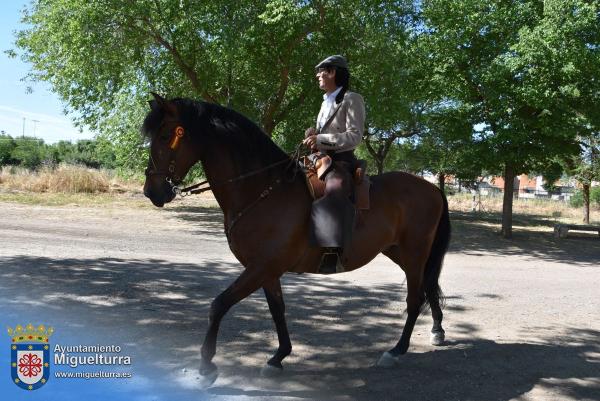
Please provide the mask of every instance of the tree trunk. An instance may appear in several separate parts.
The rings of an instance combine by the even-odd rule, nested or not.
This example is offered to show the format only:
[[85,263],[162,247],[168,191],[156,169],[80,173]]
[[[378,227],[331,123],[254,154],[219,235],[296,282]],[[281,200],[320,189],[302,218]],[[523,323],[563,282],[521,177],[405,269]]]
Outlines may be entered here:
[[444,193],[445,191],[445,174],[442,172],[441,171],[438,175],[438,185],[440,190]]
[[376,165],[377,169],[377,174],[379,175],[383,174],[384,167],[384,163],[385,159],[383,158],[375,158]]
[[586,225],[590,223],[590,184],[583,184],[583,192],[584,210],[584,214],[583,221]]
[[504,178],[504,192],[503,203],[502,224],[501,233],[503,237],[508,239],[512,238],[512,217],[513,195],[515,173],[513,167],[507,164],[505,165]]

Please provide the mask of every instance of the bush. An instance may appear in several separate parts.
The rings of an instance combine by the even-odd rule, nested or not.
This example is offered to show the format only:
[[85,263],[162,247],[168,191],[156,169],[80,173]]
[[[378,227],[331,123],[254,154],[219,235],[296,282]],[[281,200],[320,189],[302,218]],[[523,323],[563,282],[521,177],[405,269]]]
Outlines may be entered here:
[[600,187],[592,187],[590,191],[590,203],[594,204],[599,207],[600,207]]
[[42,140],[28,137],[24,137],[15,139],[16,146],[11,153],[11,157],[21,166],[30,169],[37,169],[41,164],[45,157],[45,148]]
[[13,138],[7,135],[2,134],[0,137],[0,166],[14,163],[14,160],[12,158],[12,153],[16,145],[16,144]]
[[583,194],[581,190],[577,190],[570,198],[569,201],[570,206],[577,208],[583,207]]
[[108,169],[115,169],[117,165],[115,156],[117,148],[105,138],[98,138],[91,140],[81,140],[74,142],[64,140],[47,146],[42,139],[29,137],[21,137],[13,138],[8,135],[0,134],[0,166],[9,165],[15,165],[30,169],[37,169],[52,166],[56,166],[63,163],[74,165],[80,165],[97,169],[103,168]]
[[[571,207],[579,208],[584,206],[583,192],[581,190],[577,190],[571,198],[569,202]],[[590,205],[594,205],[600,207],[600,187],[594,187],[590,189]]]

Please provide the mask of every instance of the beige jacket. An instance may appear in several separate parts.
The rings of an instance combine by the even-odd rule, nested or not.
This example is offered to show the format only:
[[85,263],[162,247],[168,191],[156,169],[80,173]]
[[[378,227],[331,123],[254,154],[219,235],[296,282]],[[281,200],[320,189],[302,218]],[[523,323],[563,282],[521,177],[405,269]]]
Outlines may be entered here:
[[361,95],[347,90],[342,101],[333,107],[324,125],[320,126],[317,120],[317,135],[316,146],[320,151],[333,150],[337,153],[347,151],[354,150],[361,142],[364,130],[365,120],[365,110],[364,101]]

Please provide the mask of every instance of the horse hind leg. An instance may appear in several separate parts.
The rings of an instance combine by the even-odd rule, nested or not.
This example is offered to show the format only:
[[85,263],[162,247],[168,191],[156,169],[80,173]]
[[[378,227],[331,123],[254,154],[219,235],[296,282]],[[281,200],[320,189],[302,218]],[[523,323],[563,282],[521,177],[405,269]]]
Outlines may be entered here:
[[285,306],[279,278],[276,279],[262,286],[266,297],[271,314],[275,324],[279,342],[279,346],[276,352],[261,371],[261,375],[266,376],[271,376],[279,374],[283,369],[281,361],[291,353],[292,347],[285,317]]
[[428,292],[427,295],[428,300],[431,310],[433,320],[433,324],[430,335],[430,343],[435,346],[439,346],[445,344],[445,331],[442,326],[443,315],[442,310],[440,304],[440,297],[439,292],[432,294]]
[[445,332],[442,326],[443,314],[440,304],[444,305],[444,296],[439,285],[439,277],[446,252],[447,252],[451,234],[451,229],[446,198],[442,195],[444,206],[443,211],[431,249],[426,268],[426,279],[424,285],[426,296],[431,309],[433,320],[433,326],[431,332],[430,341],[432,345],[438,346],[445,344]]

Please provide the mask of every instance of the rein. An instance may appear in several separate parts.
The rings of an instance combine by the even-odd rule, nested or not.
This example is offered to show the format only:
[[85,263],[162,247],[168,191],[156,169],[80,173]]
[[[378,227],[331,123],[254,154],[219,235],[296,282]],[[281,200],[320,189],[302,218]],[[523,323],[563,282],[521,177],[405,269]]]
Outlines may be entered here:
[[[283,159],[277,162],[268,165],[259,169],[243,174],[239,176],[218,182],[211,185],[207,180],[200,182],[184,188],[181,188],[174,184],[167,176],[167,182],[172,185],[172,188],[174,193],[183,197],[195,194],[199,194],[210,190],[215,187],[228,184],[242,180],[261,173],[289,161],[290,165],[286,169],[292,166],[298,166],[298,162],[301,156],[302,144],[299,144],[294,151],[288,153],[289,159]],[[300,167],[296,167],[293,171],[293,174],[290,181],[294,180]],[[209,184],[206,188],[198,188],[205,184]]]
[[[283,159],[256,170],[243,174],[239,176],[218,182],[211,185],[207,180],[182,188],[175,184],[173,180],[180,181],[179,177],[171,177],[175,170],[175,161],[174,152],[178,147],[185,132],[183,127],[177,126],[170,141],[169,146],[173,152],[173,156],[170,161],[168,170],[170,174],[160,171],[155,168],[154,170],[146,169],[146,176],[155,175],[164,175],[166,180],[171,187],[174,194],[183,197],[195,194],[199,194],[211,190],[216,187],[236,182],[259,174],[284,163],[289,163],[285,170],[286,173],[291,166],[292,168],[292,174],[288,181],[291,182],[295,179],[300,169],[299,160],[302,154],[302,142],[297,146],[295,150],[289,153],[290,159]],[[278,178],[264,189],[257,198],[236,214],[229,224],[226,230],[226,235],[229,241],[231,232],[236,223],[250,210],[271,194],[277,185],[281,185],[282,179]],[[150,155],[153,166],[155,164]],[[208,186],[201,188],[204,185]]]
[[[170,179],[166,180],[172,185],[174,193],[183,197],[195,194],[199,194],[211,190],[212,188],[242,180],[244,179],[258,174],[289,161],[288,159],[284,159],[279,161],[257,170],[252,171],[248,173],[210,185],[207,179],[203,181],[184,188],[174,185]],[[198,188],[205,184],[209,184],[209,186],[202,188]]]
[[[282,160],[262,168],[226,181],[227,182],[233,182],[258,174],[284,162],[288,162],[290,163],[286,168],[286,172],[289,167],[293,167],[293,173],[288,182],[293,182],[295,179],[300,169],[299,161],[301,154],[302,144],[299,144],[293,152],[289,153],[290,157],[290,160]],[[271,194],[275,188],[277,186],[282,183],[282,178],[278,178],[270,185],[262,191],[258,198],[256,198],[253,202],[249,203],[246,207],[236,214],[229,224],[225,232],[229,243],[230,239],[230,235],[236,223],[250,210]],[[202,188],[202,192],[210,189],[210,185],[207,189]],[[213,187],[217,185],[216,183]]]

